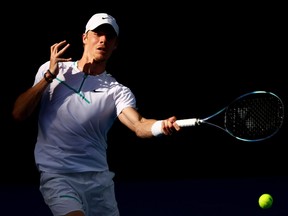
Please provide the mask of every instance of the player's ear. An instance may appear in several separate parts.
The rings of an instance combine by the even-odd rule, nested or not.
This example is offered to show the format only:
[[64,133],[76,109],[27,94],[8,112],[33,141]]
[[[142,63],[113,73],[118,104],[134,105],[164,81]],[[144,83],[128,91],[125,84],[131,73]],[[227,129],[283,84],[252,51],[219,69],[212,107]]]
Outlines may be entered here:
[[82,43],[85,44],[87,40],[88,34],[87,33],[83,33],[82,36]]

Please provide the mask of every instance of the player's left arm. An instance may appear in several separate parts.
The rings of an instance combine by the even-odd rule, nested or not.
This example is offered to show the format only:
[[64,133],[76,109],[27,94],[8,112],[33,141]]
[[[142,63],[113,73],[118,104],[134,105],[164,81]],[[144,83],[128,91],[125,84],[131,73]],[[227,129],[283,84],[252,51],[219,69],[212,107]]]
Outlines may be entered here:
[[180,129],[176,122],[176,117],[174,116],[168,118],[163,120],[149,119],[145,118],[135,109],[131,107],[128,107],[124,109],[123,110],[118,117],[120,121],[136,134],[138,137],[143,138],[148,138],[153,137],[153,136],[162,134],[166,135],[170,135],[175,131],[179,131]]

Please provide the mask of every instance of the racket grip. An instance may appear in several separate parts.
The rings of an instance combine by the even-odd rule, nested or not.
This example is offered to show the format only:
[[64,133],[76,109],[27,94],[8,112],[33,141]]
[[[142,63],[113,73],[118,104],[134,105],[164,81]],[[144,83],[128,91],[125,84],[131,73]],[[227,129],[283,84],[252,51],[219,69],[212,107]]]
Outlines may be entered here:
[[200,120],[197,118],[189,118],[191,119],[186,119],[176,120],[176,123],[181,127],[193,126],[198,125],[200,124]]

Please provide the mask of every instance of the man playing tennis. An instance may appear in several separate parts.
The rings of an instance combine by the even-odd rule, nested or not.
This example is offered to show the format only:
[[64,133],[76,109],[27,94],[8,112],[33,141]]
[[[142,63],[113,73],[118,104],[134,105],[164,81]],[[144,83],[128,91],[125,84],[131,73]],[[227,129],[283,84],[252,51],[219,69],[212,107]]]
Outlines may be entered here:
[[84,50],[81,59],[74,61],[70,58],[62,58],[63,54],[71,45],[64,40],[51,46],[50,51],[50,60],[40,66],[36,75],[33,86],[23,93],[16,99],[13,111],[13,115],[16,120],[23,120],[29,117],[39,105],[38,132],[34,153],[36,165],[41,175],[40,180],[40,190],[46,203],[51,210],[54,216],[105,216],[118,216],[119,212],[114,193],[113,173],[109,169],[106,156],[107,142],[107,133],[117,118],[140,138],[150,138],[161,134],[170,135],[175,131],[179,131],[181,127],[177,125],[175,116],[163,120],[149,119],[144,118],[137,110],[135,97],[129,88],[119,83],[110,75],[106,71],[106,64],[113,52],[117,48],[119,29],[115,19],[106,13],[100,13],[92,16],[88,22],[82,37]]

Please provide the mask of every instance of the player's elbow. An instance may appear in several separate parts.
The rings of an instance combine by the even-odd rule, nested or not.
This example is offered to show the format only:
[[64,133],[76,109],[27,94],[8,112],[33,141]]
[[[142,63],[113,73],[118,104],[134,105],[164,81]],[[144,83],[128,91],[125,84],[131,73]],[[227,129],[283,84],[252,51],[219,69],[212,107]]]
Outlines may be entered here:
[[27,115],[25,115],[17,109],[13,109],[12,114],[12,118],[16,121],[22,121],[26,119],[27,117]]

